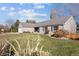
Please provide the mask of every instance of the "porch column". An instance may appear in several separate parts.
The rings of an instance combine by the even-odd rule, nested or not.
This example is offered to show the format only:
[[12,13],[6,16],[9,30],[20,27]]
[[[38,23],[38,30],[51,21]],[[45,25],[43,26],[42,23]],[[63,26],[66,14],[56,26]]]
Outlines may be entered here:
[[54,26],[51,26],[51,32],[54,32]]
[[43,27],[39,27],[39,32],[42,34],[44,34],[45,30],[44,32],[45,28]]
[[49,34],[51,34],[52,33],[51,28],[51,26],[48,26]]

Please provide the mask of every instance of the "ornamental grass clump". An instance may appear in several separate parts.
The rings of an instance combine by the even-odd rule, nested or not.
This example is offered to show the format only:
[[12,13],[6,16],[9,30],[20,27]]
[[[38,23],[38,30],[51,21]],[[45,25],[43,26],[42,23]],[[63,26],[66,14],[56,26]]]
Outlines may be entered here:
[[[38,34],[38,38],[34,40],[33,39],[31,40],[27,39],[26,42],[27,40],[26,44],[22,45],[21,44],[17,39],[16,40],[15,38],[13,43],[11,41],[7,40],[6,41],[8,45],[9,43],[10,47],[10,51],[14,51],[14,56],[48,56],[50,54],[47,52],[43,51],[43,47],[44,46],[40,45],[41,41],[40,36]],[[25,48],[21,48],[24,46],[25,46]],[[15,46],[14,44],[15,42],[16,44]],[[22,41],[22,43],[23,43],[23,42]]]

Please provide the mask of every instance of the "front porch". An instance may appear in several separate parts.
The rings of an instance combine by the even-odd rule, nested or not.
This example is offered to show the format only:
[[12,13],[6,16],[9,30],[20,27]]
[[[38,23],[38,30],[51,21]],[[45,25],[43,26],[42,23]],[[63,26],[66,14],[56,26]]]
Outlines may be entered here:
[[48,26],[36,27],[34,28],[34,32],[37,32],[43,34],[50,34],[54,32],[59,29],[59,26],[54,26],[50,25],[52,26]]

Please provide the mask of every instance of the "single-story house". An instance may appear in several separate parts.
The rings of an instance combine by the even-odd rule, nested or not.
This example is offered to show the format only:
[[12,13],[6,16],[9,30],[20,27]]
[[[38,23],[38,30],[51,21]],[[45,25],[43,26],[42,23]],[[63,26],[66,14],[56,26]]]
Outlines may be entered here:
[[38,32],[42,34],[46,33],[50,33],[54,32],[58,29],[61,29],[66,31],[70,33],[76,33],[76,21],[75,21],[73,16],[63,16],[65,17],[61,17],[57,19],[53,18],[55,19],[51,18],[50,20],[37,23],[20,23],[19,26],[18,31],[19,33],[28,32]]

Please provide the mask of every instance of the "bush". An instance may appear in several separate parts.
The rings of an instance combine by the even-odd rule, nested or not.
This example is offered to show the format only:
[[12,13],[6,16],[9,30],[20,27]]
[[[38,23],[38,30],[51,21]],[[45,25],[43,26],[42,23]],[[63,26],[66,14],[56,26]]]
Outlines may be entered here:
[[59,37],[64,37],[65,32],[62,30],[57,30],[58,31],[55,31],[53,35],[50,36]]
[[79,34],[71,33],[67,34],[64,36],[71,39],[79,40]]

